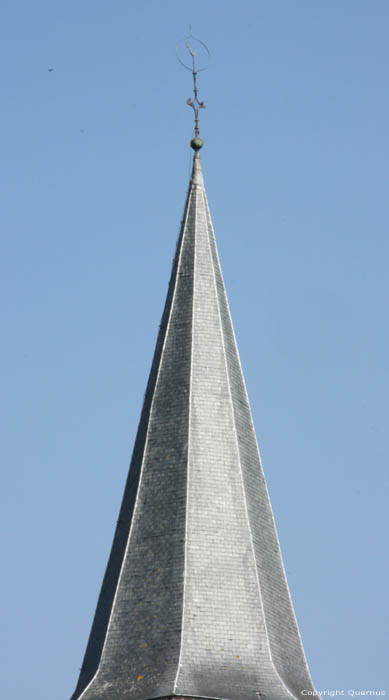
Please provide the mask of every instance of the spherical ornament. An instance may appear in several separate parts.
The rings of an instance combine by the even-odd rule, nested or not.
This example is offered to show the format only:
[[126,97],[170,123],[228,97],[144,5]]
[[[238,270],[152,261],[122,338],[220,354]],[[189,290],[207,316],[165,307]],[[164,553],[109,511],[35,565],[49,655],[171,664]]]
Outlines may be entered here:
[[196,137],[191,140],[190,144],[193,150],[196,151],[200,150],[204,144],[204,142],[200,137]]

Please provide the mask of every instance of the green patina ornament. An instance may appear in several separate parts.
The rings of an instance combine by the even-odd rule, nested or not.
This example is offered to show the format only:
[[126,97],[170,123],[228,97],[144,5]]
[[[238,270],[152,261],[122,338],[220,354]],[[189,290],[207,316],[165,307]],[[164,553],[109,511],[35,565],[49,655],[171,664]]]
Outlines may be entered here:
[[193,150],[197,151],[201,149],[204,144],[204,142],[200,137],[196,136],[191,140],[190,144]]

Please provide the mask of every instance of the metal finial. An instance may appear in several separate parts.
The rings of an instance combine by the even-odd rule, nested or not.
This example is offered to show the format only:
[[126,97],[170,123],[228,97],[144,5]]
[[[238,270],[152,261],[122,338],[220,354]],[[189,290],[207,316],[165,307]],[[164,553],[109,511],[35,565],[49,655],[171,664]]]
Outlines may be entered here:
[[[190,35],[185,39],[178,43],[176,49],[176,54],[179,61],[186,69],[191,70],[193,78],[193,86],[194,98],[188,98],[187,103],[194,110],[195,136],[191,142],[192,148],[197,151],[202,147],[203,142],[199,135],[199,110],[206,107],[205,103],[198,98],[197,76],[198,72],[205,70],[208,66],[210,58],[210,53],[208,48],[204,42],[193,37],[190,26]],[[190,65],[187,64],[190,59]],[[200,52],[200,58],[198,55]]]

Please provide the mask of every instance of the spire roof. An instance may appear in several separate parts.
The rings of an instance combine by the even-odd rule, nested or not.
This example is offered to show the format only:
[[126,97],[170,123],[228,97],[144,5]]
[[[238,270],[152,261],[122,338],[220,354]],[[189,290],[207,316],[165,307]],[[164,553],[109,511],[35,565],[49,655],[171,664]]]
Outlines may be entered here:
[[299,697],[302,690],[313,690],[288,590],[272,513],[260,459],[205,192],[199,153],[196,152],[175,258],[118,523],[77,688],[71,700],[144,700],[157,697],[184,696],[230,700],[252,700],[257,697],[278,699]]

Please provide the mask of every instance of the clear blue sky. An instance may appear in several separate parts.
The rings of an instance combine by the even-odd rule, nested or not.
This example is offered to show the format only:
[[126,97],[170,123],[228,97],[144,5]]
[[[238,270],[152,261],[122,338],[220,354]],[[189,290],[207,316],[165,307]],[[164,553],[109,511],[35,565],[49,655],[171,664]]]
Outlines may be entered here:
[[200,96],[208,104],[201,117],[204,174],[245,375],[292,594],[307,656],[317,689],[389,689],[387,661],[388,637],[388,252],[388,3],[383,0],[207,1],[105,0],[3,1],[1,12],[1,249],[2,485],[1,489],[2,555],[1,699],[8,700],[67,700],[76,683],[114,530],[166,290],[187,187],[193,117],[185,103],[191,92],[191,77],[175,60],[175,44],[192,28],[211,48],[212,66],[199,78]]

